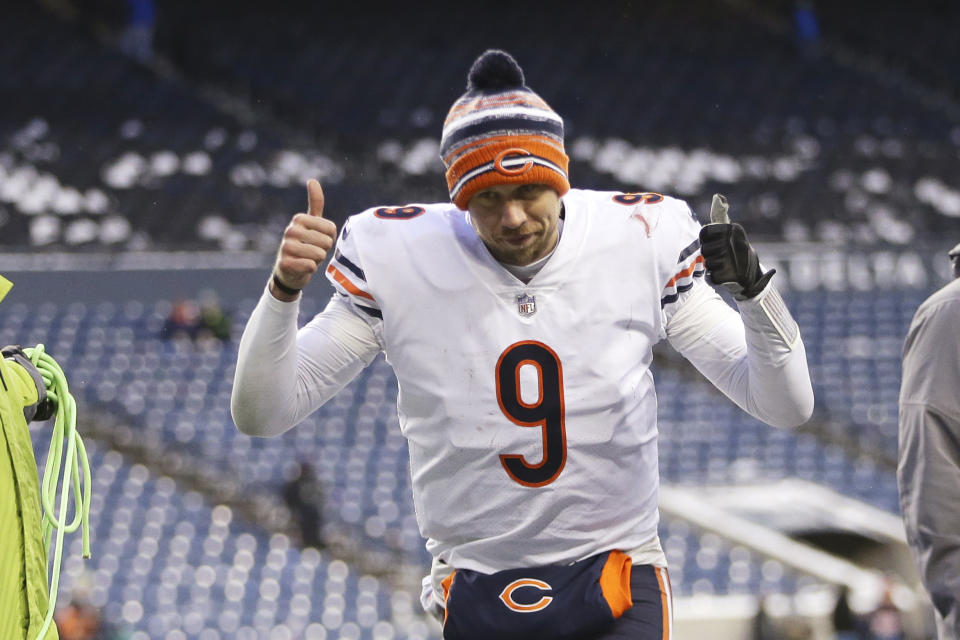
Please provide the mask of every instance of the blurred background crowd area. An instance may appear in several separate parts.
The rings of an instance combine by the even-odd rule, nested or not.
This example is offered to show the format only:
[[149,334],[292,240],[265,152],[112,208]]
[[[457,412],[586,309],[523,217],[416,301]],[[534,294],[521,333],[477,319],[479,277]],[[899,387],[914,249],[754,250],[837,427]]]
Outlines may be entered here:
[[[437,145],[447,108],[464,90],[469,63],[486,48],[503,47],[520,61],[530,85],[565,118],[573,186],[606,190],[655,191],[683,197],[704,220],[714,191],[728,194],[732,214],[762,246],[803,332],[818,402],[814,420],[795,433],[771,429],[745,416],[666,349],[657,353],[655,373],[661,405],[662,538],[671,568],[679,638],[930,638],[929,609],[904,556],[895,479],[897,397],[902,339],[917,304],[950,276],[945,252],[960,240],[960,44],[950,31],[960,22],[957,2],[700,0],[541,5],[493,0],[476,7],[420,8],[417,4],[301,1],[205,3],[188,0],[41,0],[5,6],[0,31],[0,265],[17,285],[0,310],[0,343],[45,344],[71,380],[92,461],[94,558],[81,562],[75,540],[61,582],[60,631],[67,640],[120,637],[144,640],[439,638],[438,626],[419,612],[418,582],[428,562],[412,511],[405,445],[396,420],[396,381],[382,358],[303,426],[273,440],[239,436],[228,413],[237,340],[260,292],[284,225],[305,203],[304,182],[317,177],[327,193],[325,214],[339,223],[362,208],[447,200]],[[301,321],[322,308],[330,288],[316,282],[304,299]],[[41,427],[34,435],[42,468],[49,436]]]
[[302,207],[301,187],[308,177],[318,177],[328,192],[329,214],[338,221],[366,207],[447,199],[437,151],[441,126],[449,105],[463,92],[468,65],[484,48],[501,47],[516,55],[532,87],[565,118],[573,184],[584,188],[660,191],[684,197],[703,216],[714,191],[728,193],[736,215],[758,238],[789,242],[902,246],[935,239],[960,225],[960,189],[955,181],[960,139],[958,123],[958,46],[944,29],[960,20],[957,3],[930,0],[906,8],[896,1],[827,3],[712,0],[598,3],[596,7],[561,3],[546,12],[536,4],[495,1],[484,4],[482,14],[385,3],[233,2],[229,8],[186,0],[47,0],[10,6],[2,21],[0,163],[3,243],[9,247],[266,249],[291,212]]

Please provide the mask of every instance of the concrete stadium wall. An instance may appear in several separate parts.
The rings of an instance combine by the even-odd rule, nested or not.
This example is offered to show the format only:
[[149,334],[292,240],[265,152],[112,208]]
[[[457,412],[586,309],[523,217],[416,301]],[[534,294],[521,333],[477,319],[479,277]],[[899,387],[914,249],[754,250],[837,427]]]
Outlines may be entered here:
[[[4,303],[36,305],[46,302],[64,303],[77,301],[91,303],[108,301],[118,303],[130,300],[145,302],[197,297],[204,290],[212,290],[224,304],[259,297],[271,271],[273,256],[258,254],[229,255],[189,253],[179,253],[124,255],[55,255],[44,254],[0,256],[0,273],[15,284]],[[308,295],[328,298],[333,289],[320,273],[308,287]]]

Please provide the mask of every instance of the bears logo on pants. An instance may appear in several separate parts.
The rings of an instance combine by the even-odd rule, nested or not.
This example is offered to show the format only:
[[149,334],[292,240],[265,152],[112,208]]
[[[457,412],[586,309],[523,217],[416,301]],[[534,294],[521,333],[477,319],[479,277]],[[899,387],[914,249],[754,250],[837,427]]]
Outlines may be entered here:
[[538,601],[531,604],[523,604],[516,602],[513,598],[513,594],[516,590],[527,587],[535,588],[544,591],[552,591],[552,587],[547,583],[540,580],[529,578],[525,578],[516,580],[507,585],[499,595],[500,600],[509,608],[514,611],[524,613],[539,611],[545,608],[553,601],[553,597],[549,596],[543,596]]

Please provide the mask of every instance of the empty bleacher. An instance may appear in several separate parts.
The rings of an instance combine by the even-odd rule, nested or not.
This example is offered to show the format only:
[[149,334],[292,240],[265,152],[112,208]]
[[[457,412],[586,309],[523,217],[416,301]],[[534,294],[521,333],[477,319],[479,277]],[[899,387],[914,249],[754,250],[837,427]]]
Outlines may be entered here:
[[[803,56],[781,32],[766,30],[725,5],[707,2],[688,4],[681,18],[666,1],[644,5],[614,3],[591,14],[588,27],[603,30],[603,38],[583,38],[583,16],[564,13],[518,19],[489,32],[453,18],[448,30],[414,12],[388,12],[371,21],[362,6],[291,2],[286,13],[255,2],[229,14],[193,2],[170,1],[158,7],[156,42],[164,76],[131,60],[87,31],[81,19],[67,23],[26,2],[10,10],[0,28],[0,58],[12,72],[0,79],[0,93],[11,96],[0,124],[0,200],[9,211],[2,241],[8,247],[129,250],[202,248],[271,251],[288,216],[303,206],[302,184],[317,176],[327,189],[328,215],[336,220],[371,205],[447,199],[436,147],[444,112],[461,91],[472,58],[489,46],[504,46],[518,57],[532,86],[566,118],[574,184],[591,188],[659,191],[685,197],[703,217],[713,191],[727,192],[738,218],[759,239],[866,245],[909,245],[960,232],[960,199],[950,169],[960,143],[960,125],[950,116],[882,83],[882,74],[864,74],[827,56]],[[226,111],[205,98],[213,92],[241,105]]]
[[[224,638],[353,638],[357,640],[389,640],[393,638],[434,638],[433,631],[415,611],[420,605],[405,591],[396,591],[375,576],[360,574],[343,562],[313,548],[299,549],[284,534],[272,534],[259,525],[236,518],[228,506],[211,504],[202,494],[180,487],[169,476],[161,476],[88,438],[87,449],[93,473],[91,512],[93,555],[89,560],[81,560],[79,535],[68,539],[60,585],[60,603],[79,598],[100,609],[111,626],[128,632],[131,639],[174,638],[209,640]],[[34,435],[38,448],[45,451],[49,437],[42,430]]]

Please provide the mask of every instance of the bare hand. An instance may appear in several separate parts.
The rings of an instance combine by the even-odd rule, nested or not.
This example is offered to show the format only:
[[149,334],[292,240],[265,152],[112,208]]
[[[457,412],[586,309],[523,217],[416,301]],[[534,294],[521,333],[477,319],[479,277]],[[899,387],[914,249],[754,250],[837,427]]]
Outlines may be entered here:
[[[335,223],[323,217],[324,197],[321,186],[317,180],[312,179],[307,182],[308,212],[295,214],[285,230],[273,272],[283,285],[292,289],[301,289],[305,287],[324,261],[329,250],[333,247],[337,232]],[[275,287],[271,279],[270,290],[273,295],[282,300],[291,300],[296,297],[286,294]]]

